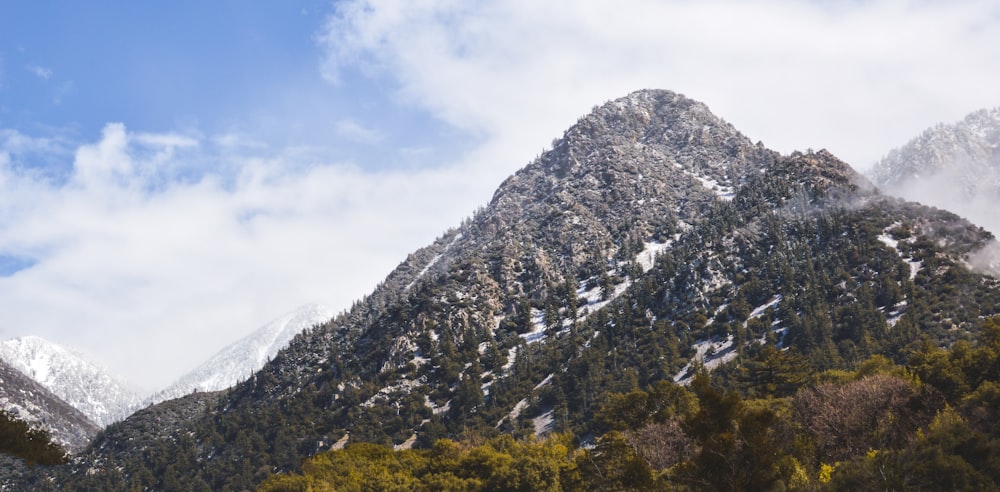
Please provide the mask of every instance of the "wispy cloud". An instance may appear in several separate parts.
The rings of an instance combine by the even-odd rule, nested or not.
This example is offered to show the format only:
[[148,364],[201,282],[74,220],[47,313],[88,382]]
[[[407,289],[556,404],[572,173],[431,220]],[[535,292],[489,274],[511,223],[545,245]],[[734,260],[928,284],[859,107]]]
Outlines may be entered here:
[[28,71],[40,79],[47,80],[51,78],[53,74],[53,70],[36,64],[32,64],[25,67]]
[[[148,386],[165,384],[225,345],[271,318],[306,302],[319,301],[340,309],[375,285],[407,252],[428,242],[461,217],[450,206],[463,191],[456,174],[445,170],[370,173],[348,163],[304,162],[302,154],[277,153],[273,155],[231,153],[208,139],[176,134],[130,133],[123,124],[108,124],[99,140],[79,146],[73,154],[71,177],[59,183],[20,172],[11,152],[0,150],[0,256],[19,259],[17,271],[0,279],[0,324],[8,337],[30,332],[99,353],[100,358]],[[192,170],[190,163],[214,161],[212,167]],[[183,179],[175,176],[177,166],[186,169]]]
[[364,144],[371,144],[379,142],[382,138],[382,133],[374,129],[365,127],[353,120],[349,119],[343,119],[336,122],[334,129],[335,133],[340,137],[349,141]]

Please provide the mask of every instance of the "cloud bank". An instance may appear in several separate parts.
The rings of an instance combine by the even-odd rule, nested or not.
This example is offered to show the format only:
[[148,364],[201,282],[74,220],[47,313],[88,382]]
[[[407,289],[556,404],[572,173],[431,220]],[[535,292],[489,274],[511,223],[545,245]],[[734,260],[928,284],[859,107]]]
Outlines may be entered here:
[[856,2],[815,2],[714,0],[693,2],[571,0],[483,2],[358,0],[340,3],[319,39],[327,47],[322,71],[329,80],[340,81],[342,72],[358,67],[396,80],[401,99],[424,108],[451,124],[510,144],[530,142],[537,149],[594,105],[641,88],[665,88],[704,102],[750,137],[784,152],[825,147],[857,167],[866,168],[887,151],[937,121],[952,121],[974,109],[999,105],[995,89],[1000,78],[1000,5],[989,1],[942,2],[891,0]]
[[[272,318],[307,302],[321,302],[341,309],[373,287],[410,251],[432,240],[443,228],[426,229],[426,223],[461,220],[448,203],[463,193],[456,174],[440,170],[371,173],[349,164],[317,162],[291,149],[274,155],[241,155],[208,139],[176,134],[132,133],[118,123],[106,125],[99,140],[76,148],[69,174],[58,178],[25,172],[11,149],[0,150],[0,252],[25,267],[0,278],[0,324],[6,337],[30,333],[82,348],[147,388],[165,385],[221,348]],[[22,135],[13,140],[25,147],[31,139]]]

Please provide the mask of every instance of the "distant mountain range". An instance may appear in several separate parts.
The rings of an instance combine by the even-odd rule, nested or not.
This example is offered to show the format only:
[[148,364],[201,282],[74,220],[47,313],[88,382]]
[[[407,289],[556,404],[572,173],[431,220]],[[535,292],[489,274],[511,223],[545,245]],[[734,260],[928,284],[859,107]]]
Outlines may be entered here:
[[144,396],[131,388],[127,382],[76,351],[33,336],[20,337],[0,342],[0,362],[4,363],[0,376],[4,381],[0,386],[0,407],[51,432],[59,443],[74,451],[82,449],[98,430],[123,419],[143,407],[196,392],[210,392],[224,389],[248,378],[287,345],[293,337],[306,329],[332,319],[334,313],[326,307],[313,304],[302,307],[271,322],[222,350],[203,364],[168,387],[150,396]]

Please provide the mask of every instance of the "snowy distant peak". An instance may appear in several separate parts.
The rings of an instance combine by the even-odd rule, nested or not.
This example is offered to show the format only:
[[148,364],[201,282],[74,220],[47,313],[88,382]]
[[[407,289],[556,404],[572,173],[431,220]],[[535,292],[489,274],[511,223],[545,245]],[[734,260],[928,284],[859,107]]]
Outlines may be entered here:
[[950,125],[940,124],[928,129],[902,147],[893,150],[872,168],[871,175],[876,185],[890,189],[897,188],[915,180],[933,179],[943,173],[962,186],[967,193],[975,192],[984,178],[995,185],[1000,175],[1000,108],[978,110],[968,115],[961,121]]
[[253,349],[248,351],[256,365],[262,365],[266,360],[275,356],[280,349],[284,348],[295,335],[306,329],[329,320],[336,314],[327,307],[316,304],[309,304],[275,319],[247,337],[238,341],[226,348],[222,352],[234,352],[244,348]]
[[71,452],[75,452],[85,447],[93,436],[99,431],[98,425],[82,413],[33,379],[6,362],[0,359],[0,408],[35,427],[41,428],[49,432],[53,440]]
[[247,378],[272,358],[298,334],[309,328],[329,321],[335,314],[330,308],[316,304],[309,304],[275,319],[244,338],[230,345],[219,352],[210,359],[165,389],[151,397],[149,403],[157,403],[165,400],[177,398],[195,392],[214,391],[227,388]]
[[141,401],[141,396],[121,378],[113,375],[109,370],[89,360],[80,352],[60,346],[35,336],[25,336],[0,342],[0,358],[82,412],[103,427],[122,419],[135,410]]
[[940,124],[926,130],[919,136],[902,147],[893,150],[872,168],[869,174],[877,186],[887,193],[953,211],[1000,236],[1000,217],[996,212],[1000,196],[1000,108],[974,112],[955,124]]

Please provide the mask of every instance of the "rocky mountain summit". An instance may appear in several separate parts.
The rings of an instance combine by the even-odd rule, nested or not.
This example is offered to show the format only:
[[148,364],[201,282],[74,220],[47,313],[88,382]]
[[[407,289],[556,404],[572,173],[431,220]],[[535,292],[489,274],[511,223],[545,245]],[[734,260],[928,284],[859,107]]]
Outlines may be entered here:
[[144,487],[168,490],[238,490],[252,488],[273,473],[298,469],[304,456],[355,442],[427,448],[442,437],[546,434],[559,430],[586,441],[599,430],[596,413],[608,393],[622,393],[668,381],[686,384],[702,369],[732,380],[742,364],[767,346],[794,349],[819,370],[850,367],[876,354],[895,354],[925,338],[945,345],[973,336],[984,317],[1000,314],[1000,283],[969,268],[968,257],[993,240],[989,233],[950,213],[880,195],[870,182],[828,152],[779,154],[751,141],[709,111],[705,105],[669,91],[645,90],[599,106],[565,132],[550,150],[502,183],[488,205],[462,224],[406,258],[373,293],[327,323],[305,330],[249,379],[226,391],[165,402],[109,427],[74,464],[54,471],[63,487],[110,490]]

